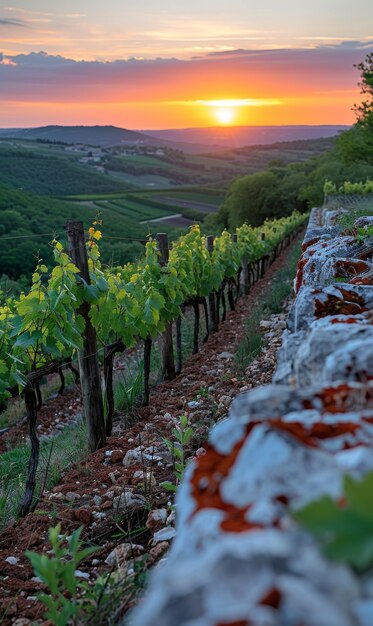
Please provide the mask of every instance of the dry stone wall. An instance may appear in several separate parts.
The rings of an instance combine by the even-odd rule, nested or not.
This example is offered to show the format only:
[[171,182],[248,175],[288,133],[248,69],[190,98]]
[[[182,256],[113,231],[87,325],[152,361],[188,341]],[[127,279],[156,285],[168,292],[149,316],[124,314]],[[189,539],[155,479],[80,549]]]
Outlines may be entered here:
[[[146,597],[133,614],[132,626],[341,626],[370,626],[373,622],[373,586],[362,581],[345,566],[324,559],[315,540],[295,523],[291,512],[324,495],[341,498],[344,475],[359,479],[373,469],[373,332],[372,239],[358,240],[355,231],[343,234],[335,223],[339,212],[314,209],[311,215],[295,282],[296,296],[284,335],[273,383],[236,397],[228,416],[212,429],[206,451],[189,466],[177,496],[178,532],[167,558],[153,573]],[[372,220],[359,220],[363,228]]]

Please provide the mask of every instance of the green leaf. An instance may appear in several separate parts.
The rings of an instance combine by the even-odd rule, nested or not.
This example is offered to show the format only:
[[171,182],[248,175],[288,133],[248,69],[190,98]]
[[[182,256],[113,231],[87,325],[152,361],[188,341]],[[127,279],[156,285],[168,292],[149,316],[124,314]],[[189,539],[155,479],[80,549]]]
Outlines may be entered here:
[[362,481],[355,481],[347,476],[344,482],[345,498],[340,504],[326,497],[312,503],[294,513],[294,517],[298,522],[322,541],[325,553],[329,558],[346,562],[360,571],[373,565],[373,525],[372,502],[373,473],[369,473]]
[[165,482],[161,482],[160,485],[162,487],[168,491],[175,492],[177,491],[177,486],[172,483],[168,481],[163,481]]

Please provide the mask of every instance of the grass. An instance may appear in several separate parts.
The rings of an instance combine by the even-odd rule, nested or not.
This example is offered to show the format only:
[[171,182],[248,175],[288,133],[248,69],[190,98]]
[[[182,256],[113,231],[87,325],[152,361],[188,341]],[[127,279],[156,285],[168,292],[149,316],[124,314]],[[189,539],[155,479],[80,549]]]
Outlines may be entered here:
[[292,292],[292,282],[296,272],[296,268],[301,252],[301,243],[296,243],[289,252],[286,265],[276,272],[271,282],[267,287],[264,296],[256,303],[246,321],[245,326],[245,335],[242,341],[237,348],[234,361],[234,368],[237,373],[242,375],[253,360],[260,352],[263,346],[263,339],[260,330],[260,321],[272,314],[276,314],[281,312],[285,300]]
[[[44,483],[48,490],[60,482],[62,474],[71,464],[85,458],[87,451],[87,433],[84,423],[80,422],[77,426],[65,428],[62,434],[47,442],[40,444],[40,456],[35,493],[37,499]],[[0,456],[0,529],[11,519],[17,517],[20,501],[24,492],[30,449],[29,445],[25,443],[5,453]]]
[[[136,363],[136,365],[133,372],[128,366],[127,371],[120,376],[116,381],[114,388],[114,402],[116,410],[123,412],[129,419],[135,407],[140,405],[143,398],[144,388],[144,380],[143,361],[141,360]],[[126,423],[130,420],[127,418]]]
[[[7,408],[0,415],[0,429],[10,427],[20,420],[26,413],[23,397],[19,396],[8,402]],[[61,381],[58,375],[54,375],[49,379],[44,379],[47,381],[40,386],[42,395],[44,401],[54,394],[60,389]],[[64,369],[65,389],[68,389],[74,382],[74,376],[70,370]]]
[[360,217],[368,216],[373,214],[373,197],[368,200],[364,196],[360,207],[359,202],[357,199],[355,207],[350,209],[348,213],[341,213],[337,221],[338,225],[344,230],[345,229],[353,228],[355,221]]

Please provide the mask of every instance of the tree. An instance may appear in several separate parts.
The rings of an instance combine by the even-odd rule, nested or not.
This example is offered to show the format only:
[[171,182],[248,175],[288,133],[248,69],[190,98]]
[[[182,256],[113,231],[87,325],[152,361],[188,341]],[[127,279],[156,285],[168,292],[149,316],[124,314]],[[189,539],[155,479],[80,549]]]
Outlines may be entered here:
[[361,81],[359,84],[361,91],[365,98],[360,105],[355,105],[354,108],[357,118],[356,123],[353,128],[340,136],[337,143],[340,154],[345,163],[359,162],[364,163],[373,164],[373,53],[369,53],[366,57],[364,61],[356,66],[361,72]]
[[369,53],[363,62],[357,65],[357,67],[361,73],[361,81],[359,84],[362,94],[368,97],[358,107],[356,104],[354,108],[357,116],[357,123],[364,127],[370,127],[373,131],[373,53]]

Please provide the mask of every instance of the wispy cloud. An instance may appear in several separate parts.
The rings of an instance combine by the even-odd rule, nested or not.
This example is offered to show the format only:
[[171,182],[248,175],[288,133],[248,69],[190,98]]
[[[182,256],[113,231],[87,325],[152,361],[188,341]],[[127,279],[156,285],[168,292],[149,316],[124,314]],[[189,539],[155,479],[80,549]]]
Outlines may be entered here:
[[52,102],[62,104],[92,103],[112,106],[157,103],[173,107],[182,106],[200,108],[223,106],[258,109],[265,107],[284,108],[279,106],[290,99],[296,100],[305,96],[310,103],[316,99],[343,99],[349,112],[352,93],[358,94],[357,82],[358,76],[353,66],[363,59],[365,42],[352,42],[348,45],[320,45],[315,48],[278,50],[232,50],[209,53],[194,59],[161,58],[149,59],[134,57],[107,62],[99,61],[79,61],[60,55],[50,55],[44,52],[13,55],[3,55],[0,61],[0,102]]
[[0,26],[19,27],[27,27],[27,23],[23,20],[19,19],[14,19],[0,18]]

